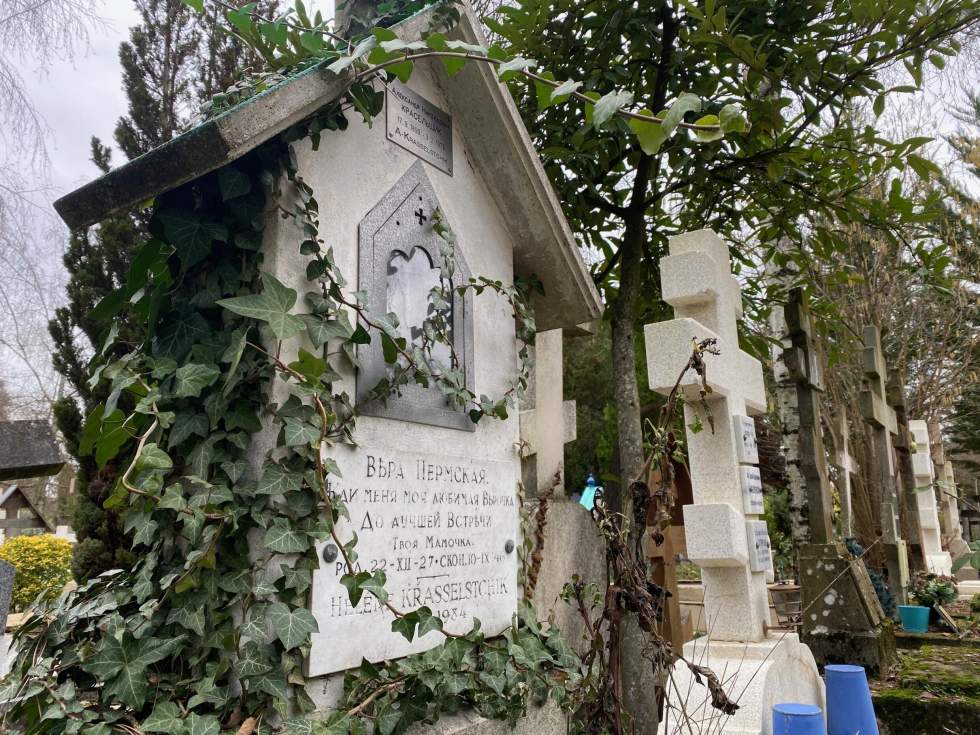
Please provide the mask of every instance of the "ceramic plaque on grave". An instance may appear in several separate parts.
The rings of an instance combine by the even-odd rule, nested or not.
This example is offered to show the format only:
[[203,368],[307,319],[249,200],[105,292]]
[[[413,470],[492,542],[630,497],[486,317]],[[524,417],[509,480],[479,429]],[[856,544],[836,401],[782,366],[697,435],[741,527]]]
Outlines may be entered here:
[[773,566],[770,541],[766,522],[759,520],[748,520],[746,524],[747,537],[749,556],[749,566],[752,572],[773,571]]
[[744,465],[739,467],[739,473],[743,499],[744,513],[752,515],[759,515],[764,513],[764,502],[762,481],[759,467],[752,465]]
[[742,415],[732,415],[738,463],[743,464],[758,464],[759,460],[757,440],[754,421],[751,417]]
[[[485,634],[496,635],[508,627],[518,604],[516,547],[519,543],[519,521],[516,490],[518,479],[516,465],[512,462],[411,452],[378,452],[360,447],[334,447],[330,453],[339,465],[341,476],[332,478],[329,491],[344,501],[350,517],[337,523],[340,540],[346,543],[357,533],[357,570],[385,572],[390,604],[400,611],[411,611],[424,606],[441,618],[447,631],[460,634],[468,632],[477,618]],[[346,569],[335,545],[329,542],[318,545],[320,565],[313,578],[312,609],[320,632],[313,634],[308,675],[322,675],[358,666],[363,658],[375,662],[424,651],[445,640],[439,632],[431,632],[411,642],[391,629],[392,613],[367,592],[356,607],[351,605],[347,589],[340,583]]]

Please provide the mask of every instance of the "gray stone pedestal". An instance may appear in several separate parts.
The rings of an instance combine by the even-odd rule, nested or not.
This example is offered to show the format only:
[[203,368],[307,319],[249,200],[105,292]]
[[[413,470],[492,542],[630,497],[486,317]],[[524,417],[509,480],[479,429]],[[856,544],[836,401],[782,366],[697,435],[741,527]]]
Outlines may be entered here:
[[821,669],[828,664],[852,664],[864,666],[870,676],[885,676],[895,660],[895,641],[891,622],[884,614],[863,563],[851,557],[840,543],[802,545],[799,550],[800,581],[802,593],[802,639],[808,645]]

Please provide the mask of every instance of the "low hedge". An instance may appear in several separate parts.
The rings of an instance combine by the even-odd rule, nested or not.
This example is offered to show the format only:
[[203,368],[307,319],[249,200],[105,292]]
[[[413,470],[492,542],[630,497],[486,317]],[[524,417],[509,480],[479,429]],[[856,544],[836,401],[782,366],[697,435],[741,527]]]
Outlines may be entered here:
[[22,611],[30,606],[42,592],[47,600],[56,597],[71,579],[71,565],[72,551],[71,544],[65,539],[49,534],[23,535],[11,538],[0,544],[0,558],[9,562],[16,567],[16,575],[11,605],[12,611]]

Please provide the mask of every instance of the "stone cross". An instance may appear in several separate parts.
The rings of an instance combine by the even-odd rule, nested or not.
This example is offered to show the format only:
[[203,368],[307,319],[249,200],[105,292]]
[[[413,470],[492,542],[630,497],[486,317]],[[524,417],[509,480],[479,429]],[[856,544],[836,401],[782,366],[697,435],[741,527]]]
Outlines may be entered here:
[[930,421],[929,428],[930,448],[937,482],[939,489],[939,503],[942,534],[950,555],[954,561],[962,555],[970,552],[970,547],[963,538],[959,512],[959,494],[955,481],[952,463],[946,455],[940,423]]
[[849,428],[846,409],[842,407],[834,422],[834,431],[838,445],[835,452],[834,463],[840,473],[840,488],[842,515],[841,522],[841,534],[845,539],[853,537],[852,478],[860,474],[860,466],[855,459],[849,452]]
[[533,349],[534,363],[528,391],[523,400],[524,408],[519,412],[522,464],[522,479],[529,494],[534,495],[551,487],[557,482],[556,493],[561,495],[564,485],[564,445],[576,440],[576,401],[563,399],[563,330],[556,329],[537,333]]
[[922,551],[926,570],[934,574],[951,575],[952,560],[950,554],[942,549],[940,524],[935,490],[932,484],[935,478],[934,469],[930,448],[930,440],[927,422],[920,420],[909,421],[909,428],[914,441],[914,450],[911,455],[912,464],[915,481],[915,498],[917,510],[917,522],[921,535]]
[[820,408],[820,396],[823,386],[819,355],[813,340],[811,320],[805,294],[801,288],[792,288],[789,293],[778,335],[782,342],[773,365],[779,385],[795,389],[780,391],[784,443],[794,451],[787,451],[787,471],[790,475],[791,506],[793,510],[793,536],[796,543],[828,544],[833,540],[832,523],[833,505],[826,463]]
[[[767,409],[761,364],[739,348],[737,321],[742,315],[740,287],[731,270],[728,246],[712,231],[702,230],[671,238],[669,256],[660,261],[663,299],[674,307],[675,319],[644,327],[650,388],[664,395],[670,392],[692,353],[692,340],[717,339],[718,355],[705,354],[706,380],[710,391],[705,397],[714,425],[699,414],[700,388],[699,377],[688,371],[682,380],[689,464],[695,504],[683,507],[688,557],[701,567],[709,638],[722,641],[760,641],[765,638],[768,621],[767,571],[771,570],[771,557],[762,506],[754,423],[749,414],[760,415]],[[693,432],[690,427],[701,421],[704,430]]]
[[859,403],[862,416],[872,427],[872,450],[875,465],[867,469],[881,490],[880,509],[880,524],[886,559],[889,587],[898,604],[905,604],[908,573],[908,559],[904,541],[899,534],[899,501],[893,443],[893,437],[898,435],[898,425],[895,411],[886,401],[886,385],[887,371],[881,346],[879,329],[874,326],[866,326],[863,331],[864,345],[862,356],[865,384],[859,395]]

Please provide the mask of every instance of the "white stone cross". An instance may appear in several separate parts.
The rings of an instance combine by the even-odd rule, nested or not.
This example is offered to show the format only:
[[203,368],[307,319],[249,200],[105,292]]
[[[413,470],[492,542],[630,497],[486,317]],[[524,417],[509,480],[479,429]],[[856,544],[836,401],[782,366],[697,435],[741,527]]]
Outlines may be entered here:
[[860,466],[855,459],[849,452],[849,426],[847,420],[846,409],[842,408],[835,420],[835,432],[838,444],[836,448],[834,464],[838,467],[841,475],[841,489],[842,525],[841,531],[844,538],[853,537],[853,516],[851,479],[860,473]]
[[760,641],[765,638],[768,619],[767,570],[772,568],[764,522],[758,518],[763,509],[754,497],[762,492],[743,485],[744,475],[758,476],[750,468],[759,461],[751,415],[763,414],[767,409],[762,370],[759,361],[739,349],[737,321],[742,315],[740,287],[731,270],[728,245],[708,229],[671,237],[670,255],[660,261],[663,299],[674,307],[675,319],[645,326],[645,337],[649,383],[654,392],[669,393],[692,353],[692,341],[715,337],[720,355],[705,354],[707,384],[711,390],[706,397],[715,428],[702,416],[703,429],[695,433],[689,428],[699,420],[699,378],[692,372],[686,374],[681,384],[686,400],[687,444],[694,504],[683,507],[688,557],[702,568],[706,618],[710,639],[725,641]]
[[915,443],[915,450],[911,455],[915,485],[915,494],[917,513],[917,520],[921,534],[923,554],[927,570],[933,574],[951,575],[952,560],[950,554],[942,549],[940,524],[935,492],[932,486],[934,478],[934,469],[930,449],[930,440],[927,422],[920,420],[910,420],[909,429]]

